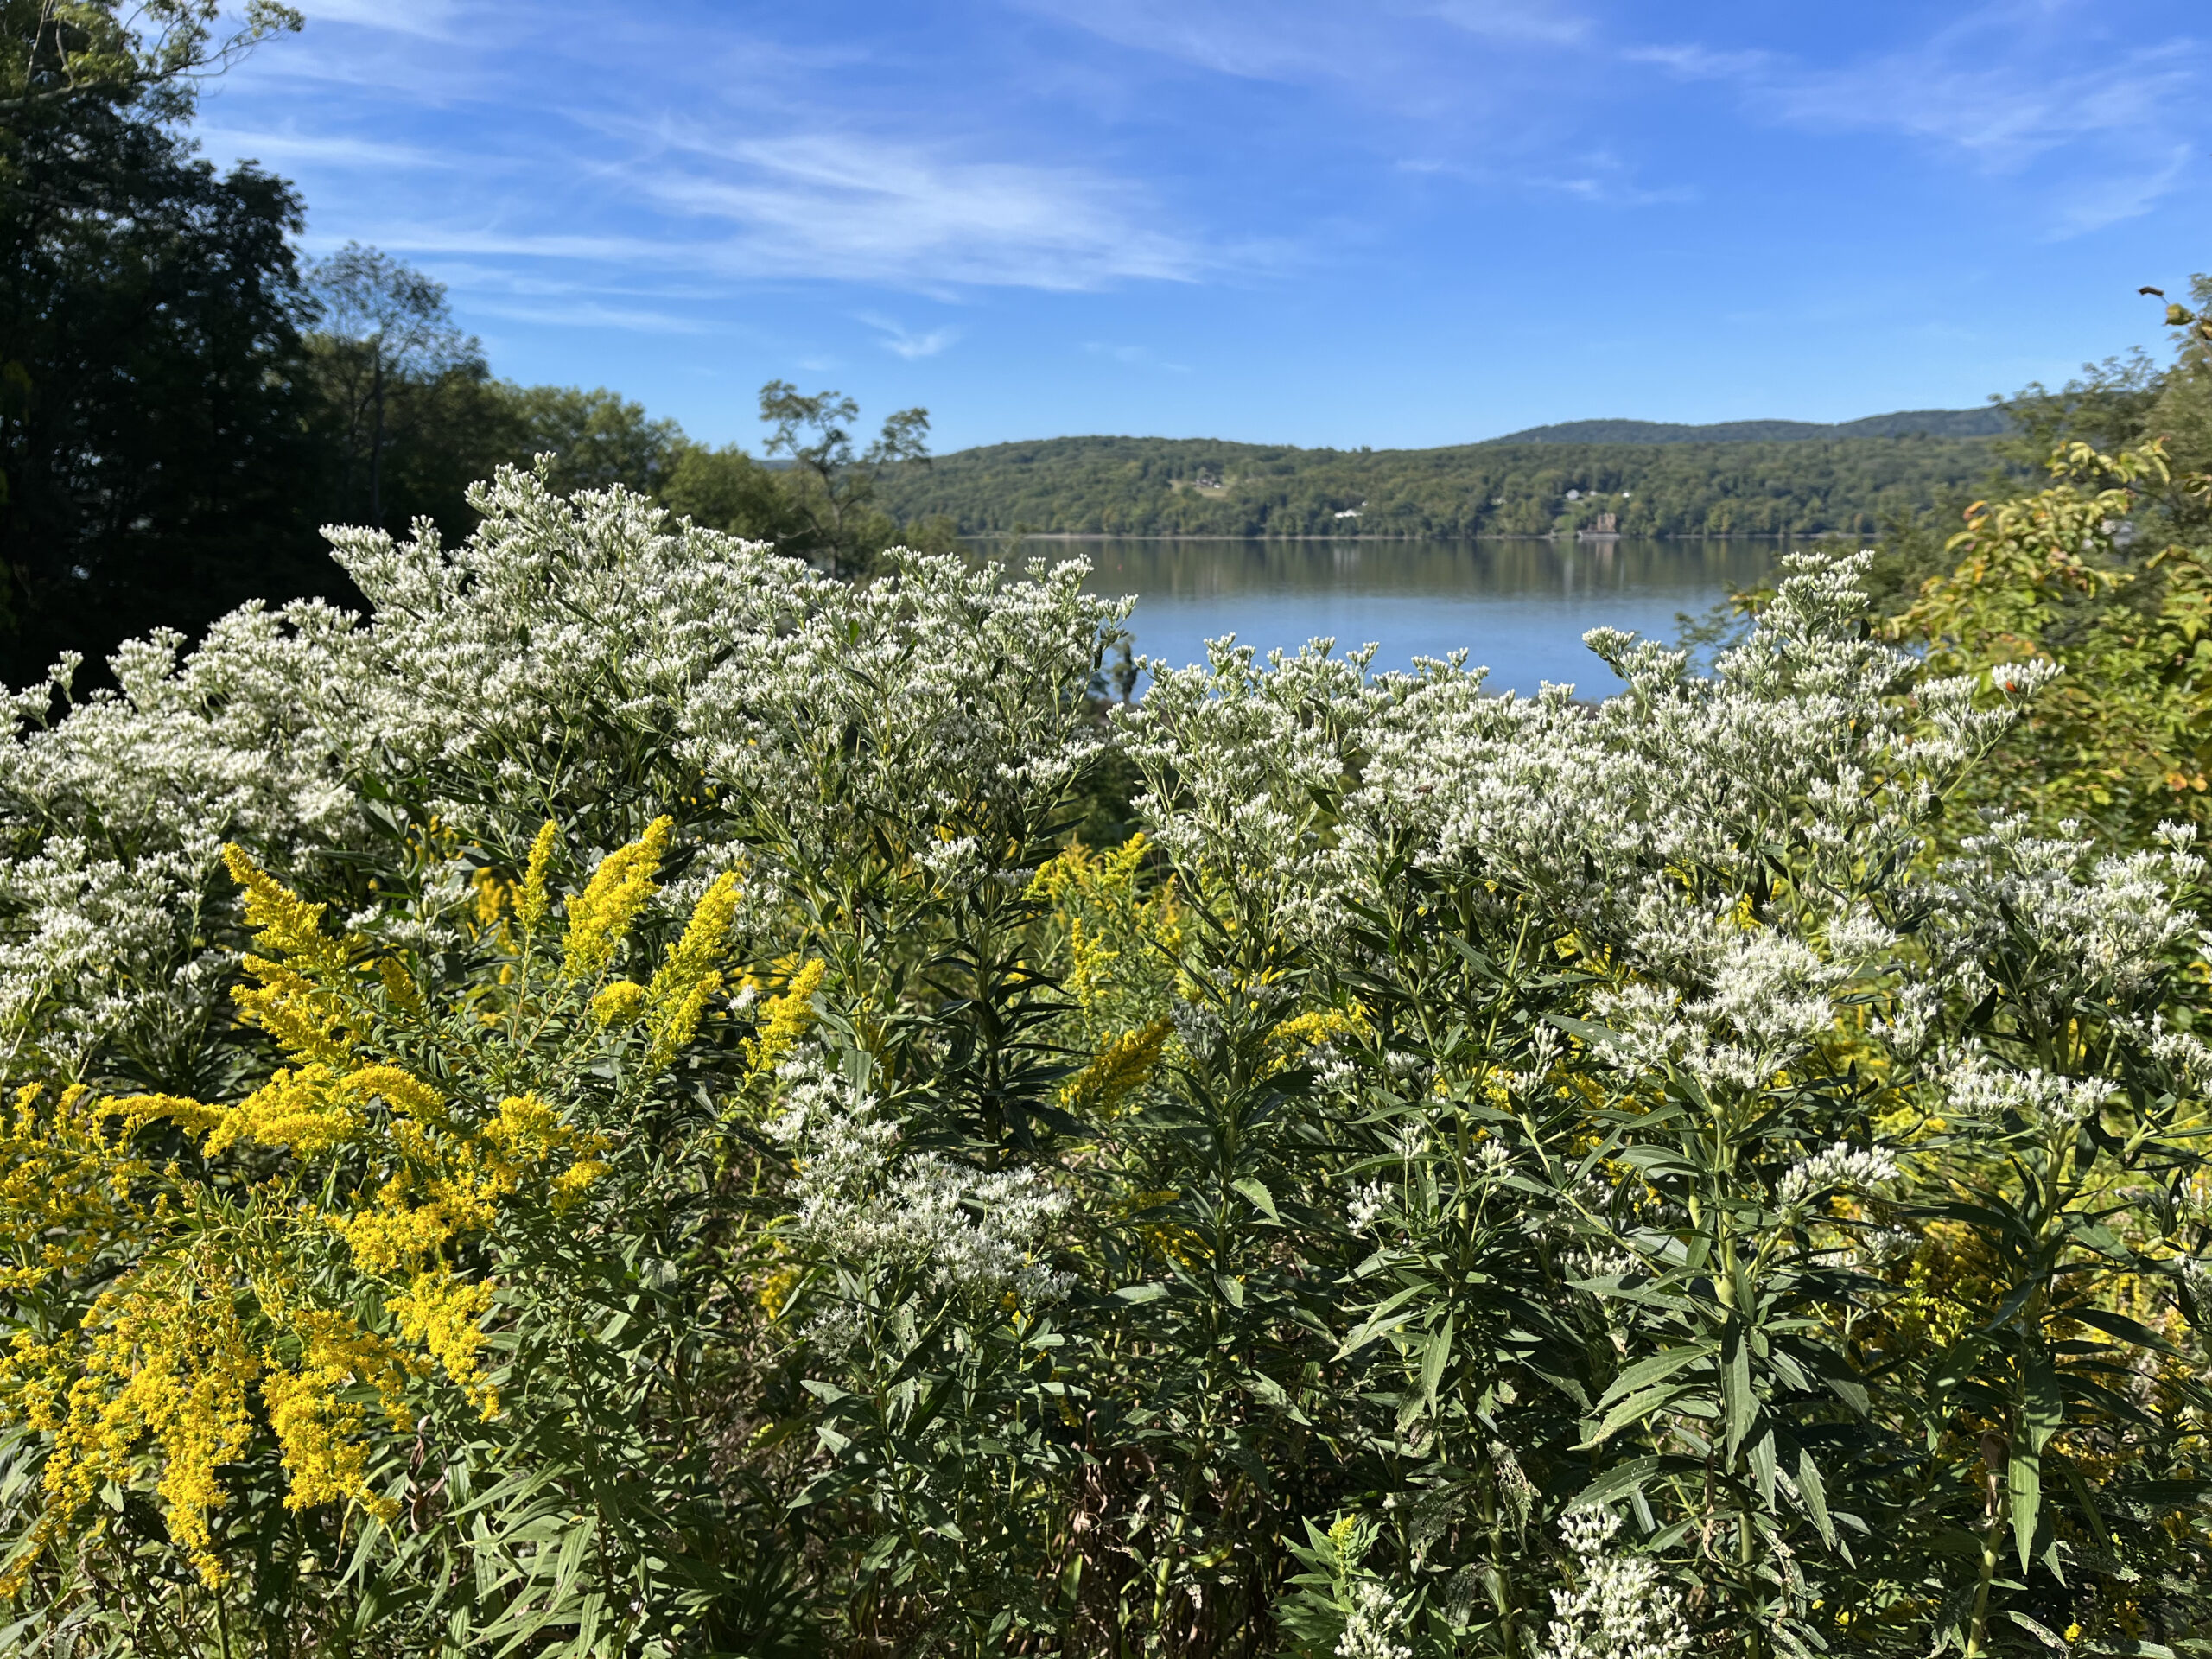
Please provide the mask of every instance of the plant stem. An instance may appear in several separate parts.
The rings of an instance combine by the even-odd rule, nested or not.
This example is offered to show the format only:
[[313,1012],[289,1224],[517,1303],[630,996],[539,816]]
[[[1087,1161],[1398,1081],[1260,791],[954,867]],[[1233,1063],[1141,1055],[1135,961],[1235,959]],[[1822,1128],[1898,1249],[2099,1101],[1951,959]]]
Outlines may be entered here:
[[1986,1638],[1989,1597],[1997,1560],[1999,1535],[2005,1518],[2005,1504],[1999,1503],[1984,1537],[1975,1597],[1969,1627],[1968,1640],[1964,1659],[1980,1659],[1987,1653]]

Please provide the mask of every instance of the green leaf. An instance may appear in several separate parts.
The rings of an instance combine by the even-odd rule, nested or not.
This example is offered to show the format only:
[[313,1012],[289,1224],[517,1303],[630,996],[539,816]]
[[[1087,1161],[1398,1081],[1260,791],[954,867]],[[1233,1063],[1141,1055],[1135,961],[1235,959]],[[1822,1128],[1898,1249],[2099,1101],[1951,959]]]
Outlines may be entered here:
[[2048,1647],[2063,1654],[2069,1651],[2067,1643],[2041,1624],[2022,1612],[2008,1609],[2007,1616],[2012,1621],[2034,1636]]
[[1836,1541],[1834,1527],[1827,1506],[1824,1481],[1809,1450],[1800,1448],[1796,1477],[1803,1508],[1824,1541],[1833,1547]]
[[1577,1494],[1568,1505],[1570,1509],[1592,1506],[1611,1502],[1638,1490],[1658,1470],[1660,1459],[1654,1455],[1630,1460],[1605,1471]]
[[1775,1432],[1770,1425],[1763,1425],[1749,1443],[1748,1456],[1764,1504],[1770,1511],[1776,1502],[1777,1450]]
[[1422,1287],[1414,1287],[1395,1293],[1372,1310],[1359,1327],[1338,1347],[1332,1359],[1340,1360],[1357,1351],[1376,1338],[1403,1325],[1418,1315],[1414,1311],[1397,1312],[1422,1292]]
[[2007,1470],[2007,1491],[2016,1544],[2023,1574],[2028,1571],[2031,1557],[2031,1548],[2038,1521],[2041,1500],[2040,1454],[2015,1440]]
[[1721,1377],[1724,1409],[1726,1423],[1726,1455],[1732,1463],[1751,1428],[1757,1411],[1757,1401],[1751,1389],[1748,1347],[1739,1322],[1732,1326],[1723,1363]]
[[1255,1178],[1240,1178],[1231,1183],[1234,1189],[1249,1200],[1271,1220],[1280,1222],[1281,1218],[1274,1198],[1266,1186]]
[[2054,1433],[2063,1426],[2065,1416],[2064,1397],[2060,1380],[2048,1352],[2038,1348],[2031,1351],[2023,1368],[2024,1387],[2020,1414],[2021,1427],[2026,1431],[2031,1449],[2039,1453]]
[[1669,1349],[1629,1367],[1618,1374],[1599,1400],[1600,1407],[1668,1377],[1683,1367],[1715,1351],[1720,1344],[1708,1339]]
[[1694,1385],[1686,1384],[1671,1388],[1659,1387],[1640,1392],[1615,1403],[1593,1431],[1577,1445],[1578,1451],[1601,1444],[1622,1427],[1662,1410],[1694,1391]]
[[1421,1376],[1421,1392],[1429,1408],[1433,1411],[1436,1402],[1438,1388],[1451,1356],[1456,1317],[1448,1312],[1444,1323],[1431,1332],[1426,1344]]
[[2161,1336],[2139,1322],[2124,1315],[2101,1309],[2075,1306],[2064,1309],[2063,1317],[2095,1328],[2120,1339],[2163,1353],[2178,1357],[2181,1351]]

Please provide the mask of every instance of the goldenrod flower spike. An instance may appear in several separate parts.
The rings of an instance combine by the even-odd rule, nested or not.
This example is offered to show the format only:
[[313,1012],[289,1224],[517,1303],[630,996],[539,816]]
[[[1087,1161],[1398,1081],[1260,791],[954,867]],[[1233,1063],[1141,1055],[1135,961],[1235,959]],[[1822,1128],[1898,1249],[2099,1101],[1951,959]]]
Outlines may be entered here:
[[596,981],[607,969],[614,950],[657,887],[653,877],[665,853],[674,821],[664,815],[652,823],[639,840],[609,855],[601,863],[585,889],[569,902],[563,972],[567,977],[588,982]]
[[1109,1039],[1084,1069],[1063,1084],[1059,1096],[1060,1105],[1072,1110],[1111,1113],[1150,1077],[1156,1068],[1173,1026],[1165,1019]]
[[629,980],[619,980],[608,985],[592,999],[590,1005],[594,1020],[601,1028],[627,1026],[634,1022],[643,1010],[647,1000],[646,988]]
[[743,1042],[751,1078],[772,1073],[815,1023],[817,1015],[811,1003],[826,975],[826,964],[822,958],[813,958],[791,976],[783,994],[768,1001],[756,1036]]
[[288,1149],[302,1155],[319,1154],[354,1137],[364,1126],[361,1109],[378,1097],[399,1118],[434,1119],[442,1112],[445,1097],[437,1090],[394,1065],[372,1065],[340,1075],[323,1064],[278,1070],[268,1084],[226,1112],[165,1096],[144,1096],[116,1104],[133,1108],[137,1118],[168,1116],[187,1128],[207,1131],[202,1153],[216,1156],[240,1141]]
[[322,933],[320,923],[327,906],[303,900],[254,864],[244,849],[230,842],[222,849],[225,864],[244,891],[246,921],[256,931],[255,944],[261,950],[289,957],[305,957],[317,963],[335,953],[342,964],[342,944]]
[[422,1344],[485,1419],[498,1415],[499,1393],[481,1377],[479,1356],[487,1338],[478,1322],[490,1308],[493,1288],[487,1283],[462,1281],[447,1269],[436,1268],[416,1274],[408,1290],[387,1303],[404,1338]]
[[692,1039],[708,1003],[725,982],[720,966],[727,951],[739,896],[738,877],[727,872],[714,881],[696,907],[683,935],[653,978],[646,995],[652,1039],[649,1065],[663,1065]]
[[389,1523],[398,1511],[396,1501],[372,1491],[367,1484],[367,1414],[363,1403],[346,1398],[343,1391],[356,1380],[373,1386],[386,1421],[394,1433],[407,1433],[414,1425],[402,1394],[408,1370],[404,1352],[338,1313],[306,1309],[292,1316],[289,1324],[302,1349],[296,1365],[273,1368],[263,1381],[261,1391],[287,1477],[286,1508],[296,1511],[324,1503],[358,1500],[376,1519]]
[[547,882],[548,869],[559,842],[558,824],[549,818],[537,832],[528,856],[521,892],[516,902],[517,915],[525,931],[534,931],[543,925],[550,910]]

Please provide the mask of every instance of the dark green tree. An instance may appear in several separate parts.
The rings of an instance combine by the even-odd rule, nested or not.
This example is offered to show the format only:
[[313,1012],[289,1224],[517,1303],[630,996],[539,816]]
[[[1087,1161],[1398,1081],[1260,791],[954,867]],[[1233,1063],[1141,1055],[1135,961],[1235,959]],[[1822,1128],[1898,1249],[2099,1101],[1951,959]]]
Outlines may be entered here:
[[519,445],[522,457],[553,454],[552,480],[562,490],[602,489],[619,485],[642,494],[660,495],[672,478],[685,445],[680,427],[671,419],[649,419],[644,406],[607,389],[502,385],[497,391],[513,430],[506,441]]
[[305,479],[314,475],[298,327],[305,303],[289,238],[300,228],[301,204],[289,185],[248,164],[220,177],[176,131],[197,83],[264,35],[297,21],[279,9],[256,8],[236,34],[219,37],[213,5],[158,3],[139,10],[133,28],[105,6],[8,3],[0,15],[0,678],[34,680],[65,650],[98,660],[119,639],[161,624],[190,632],[246,598],[275,591],[351,595],[314,540]]
[[778,378],[764,385],[760,395],[760,418],[772,428],[765,449],[788,464],[784,486],[801,528],[778,540],[780,547],[827,566],[832,575],[863,574],[898,537],[896,522],[872,505],[877,479],[887,467],[927,464],[928,411],[919,406],[893,412],[865,451],[855,452],[850,428],[859,416],[857,403],[836,391],[803,396],[792,384]]
[[[455,407],[493,402],[481,391],[489,376],[479,341],[454,327],[442,284],[378,250],[352,242],[308,273],[317,317],[311,343],[327,433],[339,474],[334,515],[347,522],[398,529],[425,511],[451,531],[452,506],[433,480],[422,478],[424,462],[452,450],[439,441],[454,423]],[[391,492],[387,479],[397,466],[414,488]]]
[[760,466],[735,444],[713,448],[688,442],[678,445],[668,478],[661,491],[661,499],[672,512],[702,526],[745,537],[785,545],[799,537],[807,527],[777,471]]

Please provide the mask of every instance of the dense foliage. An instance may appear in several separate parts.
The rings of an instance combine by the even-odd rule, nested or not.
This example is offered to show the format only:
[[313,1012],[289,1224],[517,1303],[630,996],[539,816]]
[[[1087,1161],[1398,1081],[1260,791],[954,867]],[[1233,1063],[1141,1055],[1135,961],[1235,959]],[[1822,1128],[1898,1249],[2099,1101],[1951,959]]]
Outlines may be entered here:
[[[2028,442],[2044,442],[2043,486],[1969,505],[1963,529],[1938,541],[1929,525],[1906,531],[1887,551],[1889,586],[1904,589],[1888,629],[1951,672],[2033,658],[2063,669],[2062,677],[1972,787],[1981,801],[2024,804],[2048,828],[2072,819],[2096,823],[2118,842],[2138,842],[2166,817],[2206,821],[2212,787],[2212,323],[2177,303],[2168,313],[2180,339],[2172,366],[2159,372],[2143,359],[2105,365],[2055,393],[2037,386],[2015,402]],[[2212,278],[2196,278],[2196,302],[2212,313]]]
[[[1491,697],[1457,664],[1385,676],[1322,651],[1162,672],[1141,703],[1108,707],[1096,671],[1118,608],[1080,594],[1078,565],[1010,575],[928,556],[856,587],[613,492],[571,497],[506,472],[464,544],[346,531],[338,556],[375,613],[241,611],[187,658],[160,639],[119,654],[118,685],[51,717],[45,688],[21,696],[0,768],[5,1358],[0,1489],[12,1646],[35,1653],[1262,1652],[1524,1656],[2204,1651],[2207,1184],[2200,860],[2184,828],[2119,848],[1955,806],[2050,666],[1949,676],[1869,636],[1856,559],[1802,559],[1710,678],[1618,633],[1591,637],[1630,685],[1605,704]],[[1109,765],[1140,772],[1141,835],[1092,849],[1068,832]]]
[[706,524],[772,541],[792,555],[841,569],[867,569],[892,541],[949,547],[950,527],[899,524],[868,499],[877,462],[923,455],[924,411],[894,414],[876,447],[855,456],[842,429],[855,412],[833,392],[804,400],[795,421],[772,386],[762,407],[793,467],[762,467],[734,446],[711,450],[609,391],[512,385],[493,378],[479,344],[455,327],[440,284],[374,250],[353,246],[302,269],[291,245],[304,209],[290,186],[249,164],[219,175],[183,134],[198,83],[268,35],[299,26],[296,13],[265,0],[226,12],[211,1],[0,0],[0,681],[39,677],[65,650],[88,657],[93,677],[118,642],[166,626],[190,635],[256,595],[312,593],[353,606],[362,598],[325,556],[320,525],[341,521],[401,531],[422,517],[458,537],[475,524],[467,487],[500,466],[552,454],[563,488],[626,487],[660,497]]
[[1656,443],[1494,442],[1417,451],[1313,450],[1206,441],[1098,437],[988,446],[938,458],[926,471],[887,474],[880,493],[894,516],[945,515],[965,534],[1012,530],[1143,535],[1465,537],[1497,534],[1539,535],[1597,526],[1605,514],[1620,533],[1634,536],[1865,534],[1976,486],[1996,462],[1989,437],[1896,437],[1810,441]]
[[[196,623],[259,592],[296,590],[325,569],[297,485],[311,458],[302,431],[307,397],[296,372],[297,276],[288,237],[300,227],[300,203],[285,184],[248,166],[220,177],[175,136],[175,76],[222,48],[208,37],[209,6],[157,4],[146,9],[147,39],[119,30],[100,9],[10,0],[0,15],[0,645],[90,613],[101,617],[100,646],[172,619]],[[41,673],[52,652],[31,662],[4,653],[11,680]]]

